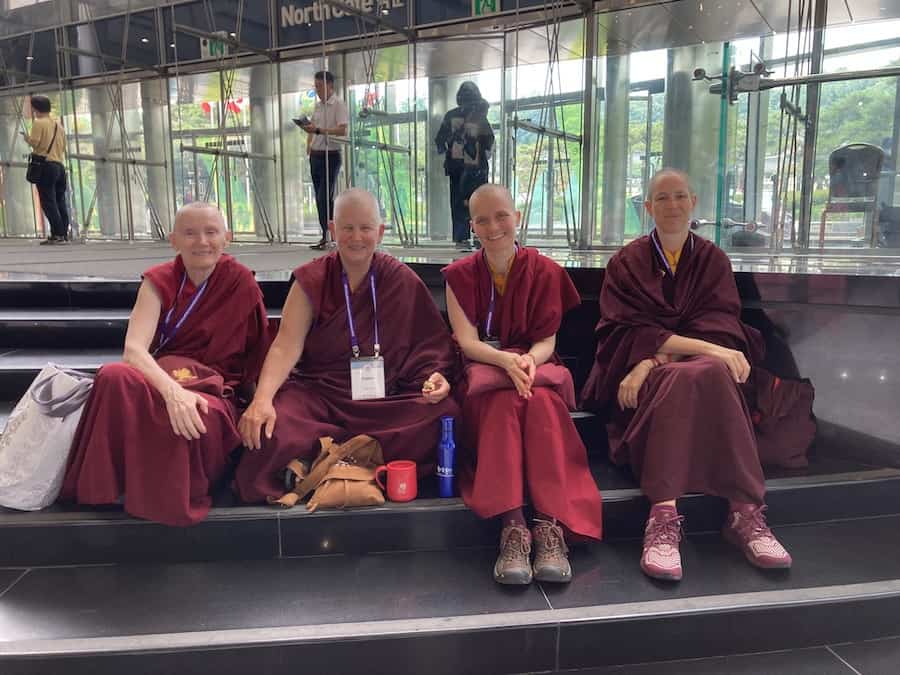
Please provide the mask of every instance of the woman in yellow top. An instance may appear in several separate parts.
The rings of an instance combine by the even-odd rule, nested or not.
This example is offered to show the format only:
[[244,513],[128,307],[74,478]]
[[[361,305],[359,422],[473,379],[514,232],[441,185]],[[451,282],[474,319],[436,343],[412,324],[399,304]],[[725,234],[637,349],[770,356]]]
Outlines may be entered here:
[[33,95],[31,101],[33,123],[30,134],[22,132],[25,139],[35,153],[46,157],[46,161],[39,181],[36,185],[40,197],[41,207],[50,224],[51,234],[42,244],[55,244],[67,242],[70,219],[66,202],[67,180],[63,158],[65,146],[65,132],[59,121],[50,116],[51,102],[46,96]]

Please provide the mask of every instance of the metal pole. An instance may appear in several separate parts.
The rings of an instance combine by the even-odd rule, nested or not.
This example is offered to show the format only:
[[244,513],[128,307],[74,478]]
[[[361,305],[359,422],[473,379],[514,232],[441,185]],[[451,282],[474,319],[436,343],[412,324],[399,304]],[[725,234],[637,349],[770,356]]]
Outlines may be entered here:
[[[820,82],[814,81],[807,87],[806,108],[807,120],[804,137],[801,192],[801,211],[799,227],[799,248],[806,251],[809,247],[810,229],[812,213],[813,188],[820,93]],[[827,0],[817,0],[815,5],[813,47],[811,57],[811,74],[815,75],[821,73],[823,63],[824,35],[827,18]]]
[[599,106],[595,106],[597,91],[594,64],[597,53],[597,26],[592,9],[587,9],[584,17],[585,29],[585,57],[583,103],[583,117],[582,138],[587,140],[582,146],[580,227],[578,233],[577,246],[582,249],[589,248],[593,242],[596,217],[596,210],[597,146],[596,132],[598,125],[598,114]]
[[417,246],[419,242],[419,228],[421,220],[419,216],[419,193],[418,170],[418,135],[417,80],[417,52],[416,45],[413,41],[408,47],[412,54],[412,71],[411,76],[412,80],[413,96],[412,108],[413,112],[412,131],[413,151],[410,164],[410,174],[413,185],[413,245]]
[[900,155],[898,151],[898,143],[900,143],[900,77],[898,77],[896,83],[895,104],[891,151],[891,163],[890,174],[888,178],[888,186],[887,197],[889,206],[894,205],[894,197],[896,186],[896,179],[900,164],[897,160]]

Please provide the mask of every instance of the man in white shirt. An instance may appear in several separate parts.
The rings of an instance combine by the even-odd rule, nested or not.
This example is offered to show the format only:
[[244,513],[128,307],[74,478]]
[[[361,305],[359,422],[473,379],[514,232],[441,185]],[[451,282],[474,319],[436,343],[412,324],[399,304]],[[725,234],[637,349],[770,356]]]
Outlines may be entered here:
[[310,248],[321,250],[327,247],[328,240],[328,222],[332,218],[337,177],[341,166],[341,149],[339,143],[330,137],[347,135],[349,116],[346,104],[334,95],[334,77],[329,71],[318,71],[314,77],[315,89],[318,97],[312,119],[302,127],[307,133],[307,153],[309,158],[312,181],[315,189],[317,210],[322,234],[321,240]]

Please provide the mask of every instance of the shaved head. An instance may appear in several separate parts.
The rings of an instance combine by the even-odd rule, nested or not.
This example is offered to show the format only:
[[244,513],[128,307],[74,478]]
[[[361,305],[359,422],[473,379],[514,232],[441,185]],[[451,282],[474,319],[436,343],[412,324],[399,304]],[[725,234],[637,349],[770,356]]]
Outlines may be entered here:
[[183,205],[176,213],[173,229],[178,230],[179,225],[188,222],[196,223],[199,218],[205,222],[214,221],[219,224],[223,232],[227,232],[228,228],[223,213],[216,205],[207,202],[197,201]]
[[363,188],[352,188],[340,193],[335,201],[333,219],[336,224],[340,225],[349,213],[358,214],[362,212],[371,217],[371,224],[376,225],[381,223],[379,203],[373,194]]
[[474,215],[480,202],[486,202],[488,197],[500,198],[510,210],[515,210],[515,206],[514,201],[510,192],[505,186],[497,184],[485,183],[478,187],[472,194],[469,199],[469,210],[470,214],[474,219]]
[[689,177],[684,171],[672,168],[664,168],[654,174],[647,187],[645,198],[647,200],[651,200],[654,192],[661,181],[667,178],[676,178],[682,181],[686,187],[689,193],[694,194]]

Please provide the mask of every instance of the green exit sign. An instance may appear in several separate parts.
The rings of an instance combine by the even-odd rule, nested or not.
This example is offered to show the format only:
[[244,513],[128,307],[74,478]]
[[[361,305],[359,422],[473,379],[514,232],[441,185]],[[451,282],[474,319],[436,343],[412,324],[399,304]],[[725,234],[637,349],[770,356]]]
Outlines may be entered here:
[[500,9],[500,0],[472,0],[472,16],[479,16],[497,13]]

